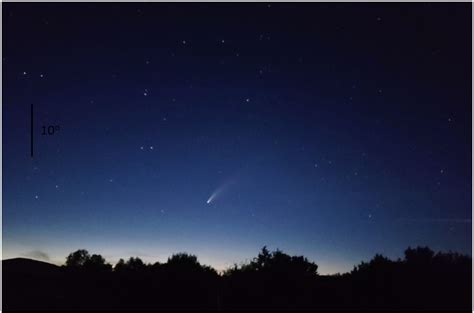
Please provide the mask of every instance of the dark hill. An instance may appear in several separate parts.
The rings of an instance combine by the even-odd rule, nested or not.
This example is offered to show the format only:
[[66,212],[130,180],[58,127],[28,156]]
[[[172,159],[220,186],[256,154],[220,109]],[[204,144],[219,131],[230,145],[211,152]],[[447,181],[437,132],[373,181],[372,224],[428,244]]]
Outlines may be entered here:
[[16,258],[12,259],[2,260],[2,265],[4,273],[9,274],[35,275],[41,276],[42,275],[57,275],[60,271],[60,267],[46,262],[40,261],[24,258]]
[[27,309],[45,309],[56,308],[55,303],[59,303],[64,293],[64,287],[63,283],[66,277],[61,267],[45,262],[22,258],[2,260],[3,287],[3,299],[8,299],[4,304],[6,310]]

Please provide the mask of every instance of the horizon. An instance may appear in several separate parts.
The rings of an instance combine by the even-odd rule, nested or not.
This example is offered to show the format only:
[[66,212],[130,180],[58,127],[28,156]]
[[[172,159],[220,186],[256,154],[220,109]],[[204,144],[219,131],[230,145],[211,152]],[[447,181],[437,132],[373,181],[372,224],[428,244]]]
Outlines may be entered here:
[[[126,257],[121,257],[115,260],[114,259],[110,260],[107,256],[85,249],[91,254],[98,254],[104,257],[106,263],[109,264],[114,268],[117,263],[121,260],[127,261],[129,259],[133,257],[138,257],[147,265],[152,265],[156,263],[165,264],[168,260],[168,259],[174,255],[183,253],[196,256],[198,261],[201,265],[210,266],[217,271],[220,276],[227,270],[236,266],[241,266],[253,261],[255,257],[261,250],[256,253],[254,257],[245,259],[244,261],[236,262],[230,265],[221,268],[202,262],[198,255],[184,251],[174,253],[163,259],[154,259],[149,256],[142,257],[134,255]],[[321,265],[315,260],[308,258],[308,261],[316,263],[318,266],[318,275],[323,276],[341,275],[350,273],[354,268],[363,262],[369,262],[375,255],[380,255],[386,256],[380,253],[375,253],[371,258],[354,263],[350,269],[345,271],[328,272],[321,268]],[[34,255],[22,255],[4,259],[3,257],[2,261],[21,259],[33,260],[59,266],[66,266],[66,256],[64,257],[64,261],[55,260],[51,260],[48,258],[35,257]],[[459,252],[450,250],[448,251],[433,251],[435,254],[440,253],[457,253]],[[404,256],[403,255],[395,258],[388,257],[388,259],[394,261],[403,260]],[[275,250],[269,249],[271,251],[279,251],[286,252],[276,248]],[[472,254],[462,254],[460,255],[465,255],[472,258]],[[297,256],[307,257],[303,255],[294,255]],[[408,249],[417,247],[407,247]]]

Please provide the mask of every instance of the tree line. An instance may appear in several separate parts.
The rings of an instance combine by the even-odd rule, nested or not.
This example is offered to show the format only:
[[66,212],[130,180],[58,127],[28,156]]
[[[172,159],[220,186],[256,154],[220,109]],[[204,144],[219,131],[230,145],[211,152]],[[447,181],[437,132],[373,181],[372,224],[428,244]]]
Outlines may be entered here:
[[[317,264],[302,256],[291,256],[279,250],[270,251],[264,246],[257,256],[245,264],[236,265],[220,273],[211,267],[201,264],[195,255],[181,253],[173,255],[164,263],[147,264],[137,257],[132,257],[127,260],[121,259],[112,267],[100,254],[91,254],[86,250],[78,250],[68,255],[64,266],[60,267],[57,275],[48,274],[49,280],[36,281],[30,274],[23,284],[38,284],[42,286],[35,300],[42,308],[81,309],[304,309],[471,309],[471,256],[450,252],[435,252],[427,247],[407,248],[403,259],[391,260],[377,253],[370,261],[357,264],[350,273],[331,275],[319,275]],[[15,297],[4,297],[4,304]],[[29,295],[23,291],[22,296]]]

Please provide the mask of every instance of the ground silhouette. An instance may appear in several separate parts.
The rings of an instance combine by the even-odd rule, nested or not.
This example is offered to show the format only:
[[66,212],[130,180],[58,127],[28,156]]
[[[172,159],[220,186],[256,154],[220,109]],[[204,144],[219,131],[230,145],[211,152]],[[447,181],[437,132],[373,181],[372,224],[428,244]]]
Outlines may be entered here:
[[301,256],[290,256],[279,250],[270,252],[265,246],[254,259],[246,264],[232,267],[219,275],[213,268],[200,264],[196,256],[184,253],[172,255],[165,263],[146,264],[138,257],[131,257],[126,261],[122,259],[113,267],[100,255],[91,255],[85,250],[79,250],[69,254],[63,267],[28,259],[13,259],[3,261],[3,305],[5,310],[28,310],[41,309],[56,310],[79,309],[83,310],[100,309],[207,309],[215,310],[232,309],[458,309],[471,310],[471,257],[454,253],[435,253],[427,247],[407,248],[404,259],[392,260],[378,254],[371,261],[359,263],[350,273],[324,276],[318,274],[318,265]]

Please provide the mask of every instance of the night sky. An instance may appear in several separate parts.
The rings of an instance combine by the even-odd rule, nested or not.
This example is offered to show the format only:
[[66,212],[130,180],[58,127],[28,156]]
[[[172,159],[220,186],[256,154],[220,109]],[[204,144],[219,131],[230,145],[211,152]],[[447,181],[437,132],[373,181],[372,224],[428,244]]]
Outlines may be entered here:
[[[101,254],[110,262],[136,255],[148,262],[165,261],[170,254],[184,251],[198,255],[200,261],[220,270],[254,257],[264,245],[291,254],[304,255],[319,265],[321,273],[344,272],[379,252],[391,258],[401,257],[408,246],[427,245],[436,250],[451,250],[471,255],[471,3],[453,4],[285,4],[281,3],[187,4],[132,3],[124,4],[37,4],[3,3],[3,258],[28,257],[62,264],[67,254],[80,248]],[[30,104],[34,105],[34,157],[30,156]],[[42,126],[59,125],[54,135],[42,135]]]

